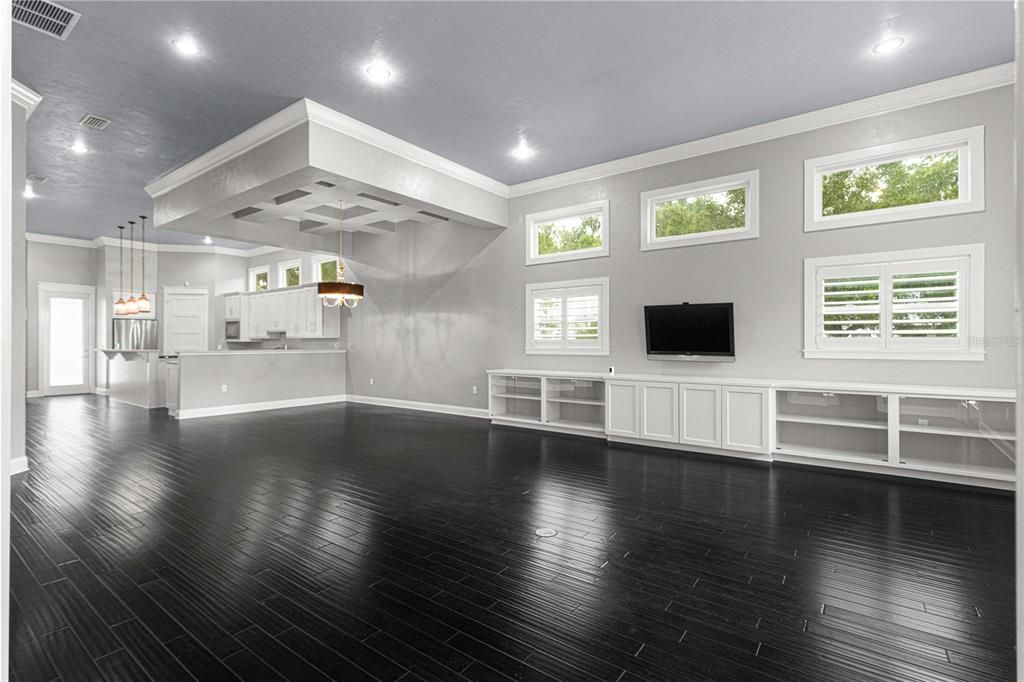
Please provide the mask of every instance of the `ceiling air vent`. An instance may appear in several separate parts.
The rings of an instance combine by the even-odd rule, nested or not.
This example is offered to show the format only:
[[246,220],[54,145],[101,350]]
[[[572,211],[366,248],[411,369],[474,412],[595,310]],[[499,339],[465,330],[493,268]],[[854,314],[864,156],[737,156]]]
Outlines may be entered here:
[[449,221],[449,218],[424,210],[421,210],[417,212],[422,215],[443,221]]
[[328,188],[332,188],[336,186],[335,184],[327,181],[322,180],[316,182],[317,185],[322,186]]
[[46,0],[13,0],[13,6],[12,10],[14,22],[62,40],[66,39],[81,16],[81,14]]
[[274,198],[275,204],[280,205],[309,195],[312,193],[297,189],[278,196]]
[[48,178],[49,177],[32,174],[27,176],[26,180],[33,184],[41,184],[47,182]]
[[393,206],[399,206],[400,204],[396,202],[370,194],[366,193],[359,193],[358,196],[378,202]]
[[110,120],[102,117],[90,114],[87,114],[80,119],[79,124],[86,127],[97,130],[104,130],[111,122]]

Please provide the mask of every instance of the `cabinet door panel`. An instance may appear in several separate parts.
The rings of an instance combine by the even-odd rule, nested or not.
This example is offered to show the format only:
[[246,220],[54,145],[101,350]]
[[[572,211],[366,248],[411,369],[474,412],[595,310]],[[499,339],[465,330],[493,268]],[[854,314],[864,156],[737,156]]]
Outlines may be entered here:
[[723,392],[724,435],[723,448],[740,451],[759,453],[767,453],[769,449],[768,420],[768,389],[755,387],[724,387]]
[[687,385],[680,386],[680,442],[711,447],[721,447],[721,386]]
[[641,388],[641,438],[669,442],[678,442],[679,438],[678,420],[679,416],[678,403],[678,384],[644,383]]
[[606,430],[607,434],[628,437],[639,437],[639,384],[622,382],[606,382],[606,397],[607,419]]

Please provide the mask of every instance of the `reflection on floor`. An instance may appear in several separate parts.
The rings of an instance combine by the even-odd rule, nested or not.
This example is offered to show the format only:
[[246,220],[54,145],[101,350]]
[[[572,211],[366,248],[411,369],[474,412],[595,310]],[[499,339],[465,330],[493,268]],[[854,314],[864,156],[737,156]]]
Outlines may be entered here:
[[[358,405],[336,405],[181,422],[92,396],[30,400],[28,434],[31,471],[14,485],[12,530],[12,665],[19,682],[58,679],[159,680],[474,679],[807,679],[1010,680],[1013,661],[1012,496],[732,461],[610,448],[600,441],[489,427],[486,421]],[[536,536],[539,526],[557,530],[551,539]]]

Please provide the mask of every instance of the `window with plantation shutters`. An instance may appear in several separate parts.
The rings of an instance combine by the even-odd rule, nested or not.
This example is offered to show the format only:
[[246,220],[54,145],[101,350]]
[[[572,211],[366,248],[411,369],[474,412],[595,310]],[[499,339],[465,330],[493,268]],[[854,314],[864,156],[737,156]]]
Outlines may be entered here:
[[526,286],[526,352],[540,354],[608,354],[608,332],[607,327],[608,309],[607,296],[608,278],[532,284]]
[[892,358],[934,360],[983,360],[984,245],[974,244],[961,246],[805,260],[805,358]]

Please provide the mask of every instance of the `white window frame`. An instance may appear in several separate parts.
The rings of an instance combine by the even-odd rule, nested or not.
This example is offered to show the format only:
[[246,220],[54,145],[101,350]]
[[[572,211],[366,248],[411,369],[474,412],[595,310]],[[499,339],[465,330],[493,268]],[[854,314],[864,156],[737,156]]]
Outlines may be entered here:
[[[804,228],[805,232],[853,227],[983,211],[985,207],[984,125],[804,160]],[[954,150],[959,151],[959,195],[957,199],[828,216],[822,214],[822,193],[823,175],[866,165],[875,165],[927,154]]]
[[333,262],[337,263],[338,259],[338,256],[323,256],[321,257],[314,257],[312,262],[313,272],[316,278],[316,282],[321,282],[321,268],[323,263],[328,262]]
[[[533,265],[609,256],[610,235],[609,222],[609,201],[605,199],[525,215],[526,251],[526,265]],[[597,247],[553,254],[543,255],[538,254],[537,231],[540,225],[556,220],[591,215],[599,212],[601,219],[601,246]]]
[[[819,359],[879,359],[981,361],[985,359],[984,340],[984,243],[818,258],[804,259],[804,357]],[[894,339],[891,334],[892,324],[891,275],[919,261],[943,261],[940,267],[948,267],[951,261],[957,261],[960,275],[961,331],[956,339],[923,338],[914,342],[908,339]],[[858,274],[873,268],[880,273],[880,337],[876,339],[848,339],[841,343],[821,336],[822,311],[820,307],[819,274],[826,270],[830,274]]]
[[268,290],[273,287],[270,286],[271,282],[270,276],[271,270],[269,264],[265,265],[257,266],[248,269],[248,291],[253,292],[264,291],[256,288],[256,276],[261,273],[267,272]]
[[299,267],[299,284],[295,286],[300,286],[304,283],[303,274],[303,263],[301,258],[291,260],[278,262],[277,266],[278,288],[290,288],[286,283],[286,270],[296,267]]
[[[641,250],[645,251],[757,238],[759,234],[759,170],[752,170],[731,175],[701,180],[681,185],[642,192],[640,196],[641,212]],[[703,233],[656,238],[656,206],[660,203],[712,194],[738,188],[745,188],[745,225],[742,227]]]
[[[525,353],[530,354],[571,355],[610,355],[609,314],[609,277],[599,277],[585,279],[545,282],[527,284],[525,288],[526,309],[525,314]],[[563,297],[563,333],[560,345],[539,345],[534,341],[533,334],[534,310],[533,301],[539,294],[558,295],[565,296],[568,289],[598,288],[600,304],[599,321],[599,345],[591,347],[573,346],[569,344],[565,321],[566,309]]]

